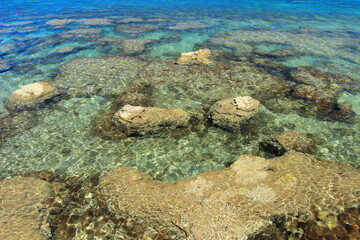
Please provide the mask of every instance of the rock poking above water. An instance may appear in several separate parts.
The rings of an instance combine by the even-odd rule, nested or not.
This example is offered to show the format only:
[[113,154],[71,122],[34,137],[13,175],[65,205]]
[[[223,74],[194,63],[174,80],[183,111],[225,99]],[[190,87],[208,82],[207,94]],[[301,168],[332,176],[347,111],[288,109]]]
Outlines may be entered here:
[[247,120],[255,116],[258,110],[260,103],[258,100],[253,98],[249,96],[241,97],[240,96],[235,98],[229,98],[217,101],[212,105],[210,109],[209,116],[212,119],[213,123],[217,125],[226,129],[239,129],[241,124]]
[[5,100],[5,107],[9,110],[21,109],[26,108],[35,108],[38,104],[50,99],[58,95],[59,95],[59,91],[46,82],[40,82],[42,81],[34,83],[25,85],[10,94],[9,98]]
[[182,53],[178,60],[177,61],[178,64],[208,64],[212,62],[209,58],[211,55],[211,50],[209,49],[202,49],[192,52]]
[[310,139],[308,138],[303,134],[296,131],[287,131],[289,132],[284,132],[275,136],[270,140],[266,142],[261,143],[261,146],[267,151],[277,156],[280,156],[286,153],[292,152],[295,151],[305,153],[314,153],[316,149],[315,143]]
[[24,177],[15,177],[17,178],[6,179],[0,182],[0,197],[1,201],[0,214],[0,240],[6,240],[21,239],[25,240],[29,239],[34,240],[43,240],[51,238],[51,231],[48,225],[48,213],[47,209],[53,196],[51,185],[45,181],[37,179]]
[[187,112],[179,108],[168,109],[164,108],[150,107],[133,106],[129,105],[125,105],[123,108],[114,114],[114,119],[117,125],[125,130],[129,134],[138,134],[143,135],[147,133],[159,130],[165,128],[170,128],[183,127],[189,125],[190,116]]
[[188,179],[184,179],[171,184],[164,183],[154,180],[148,175],[126,167],[119,167],[105,172],[101,177],[98,189],[110,209],[114,212],[125,217],[137,218],[143,223],[147,223],[160,233],[174,234],[180,239],[208,240],[206,239],[261,239],[273,226],[273,222],[280,217],[295,216],[308,216],[312,210],[330,211],[336,211],[344,207],[358,204],[360,200],[360,174],[359,170],[338,162],[318,159],[310,155],[299,153],[290,154],[270,160],[250,155],[241,155],[236,162],[226,169],[204,173]]

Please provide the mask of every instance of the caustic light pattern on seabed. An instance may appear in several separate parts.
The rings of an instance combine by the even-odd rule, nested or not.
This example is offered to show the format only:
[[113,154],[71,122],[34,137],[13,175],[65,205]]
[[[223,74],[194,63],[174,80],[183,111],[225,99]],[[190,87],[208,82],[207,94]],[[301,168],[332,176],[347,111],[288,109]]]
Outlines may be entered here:
[[[344,162],[358,169],[360,165],[360,117],[359,75],[360,69],[360,5],[359,1],[222,1],[183,1],[174,3],[170,1],[91,1],[50,1],[43,3],[35,1],[21,0],[2,3],[0,7],[0,148],[0,177],[5,178],[40,171],[51,171],[60,176],[68,195],[75,194],[68,181],[81,181],[112,168],[122,166],[134,168],[164,182],[173,182],[207,172],[226,168],[242,154],[250,154],[267,158],[275,157],[260,147],[275,135],[288,131],[302,132],[316,144],[315,157]],[[127,104],[136,106],[166,108],[182,108],[192,116],[188,127],[162,131],[147,135],[126,137],[116,129],[112,115]],[[239,96],[251,96],[262,102],[257,113],[240,131],[220,128],[210,121],[209,109],[215,101]],[[21,86],[39,81],[47,82],[57,89],[55,97],[35,105],[24,104],[21,109],[16,109],[16,102],[9,105],[8,96]],[[181,53],[210,48],[210,64],[176,64]],[[58,235],[70,237],[79,234],[91,234],[75,228],[59,226],[65,222],[56,217]],[[69,180],[65,177],[80,177],[80,180]],[[82,196],[77,196],[79,202],[88,200]],[[90,203],[87,209],[93,209],[96,204]],[[68,217],[76,215],[68,209]],[[89,210],[83,209],[79,212],[88,214]],[[111,221],[122,222],[113,216]]]

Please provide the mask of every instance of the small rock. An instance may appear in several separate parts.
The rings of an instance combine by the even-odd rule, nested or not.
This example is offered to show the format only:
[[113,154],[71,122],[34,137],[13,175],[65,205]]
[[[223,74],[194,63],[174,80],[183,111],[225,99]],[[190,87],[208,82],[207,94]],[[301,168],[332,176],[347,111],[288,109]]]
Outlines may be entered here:
[[209,49],[200,49],[200,50],[192,52],[182,53],[180,57],[177,61],[178,64],[208,64],[212,62],[212,61],[207,58],[209,58],[211,54],[211,50]]
[[265,151],[267,151],[277,156],[280,156],[292,151],[294,151],[311,154],[315,152],[316,148],[315,144],[312,140],[308,138],[303,134],[296,131],[287,131],[289,132],[284,132],[275,136],[269,141],[261,143],[261,145]]
[[144,134],[164,128],[173,128],[187,126],[189,122],[190,118],[189,114],[185,111],[179,108],[170,109],[151,107],[146,107],[126,105],[123,108],[114,114],[114,119],[117,125],[124,128],[125,131],[129,134],[137,134],[144,135]]
[[213,123],[217,125],[226,129],[238,129],[240,126],[240,124],[256,115],[257,114],[260,103],[258,100],[253,98],[249,96],[240,97],[224,99],[216,102],[211,106],[209,116],[212,119]]
[[26,108],[32,108],[37,106],[37,104],[41,103],[59,94],[58,90],[53,87],[49,84],[45,82],[39,82],[25,85],[10,94],[9,98],[5,102],[5,106],[8,110],[12,110]]

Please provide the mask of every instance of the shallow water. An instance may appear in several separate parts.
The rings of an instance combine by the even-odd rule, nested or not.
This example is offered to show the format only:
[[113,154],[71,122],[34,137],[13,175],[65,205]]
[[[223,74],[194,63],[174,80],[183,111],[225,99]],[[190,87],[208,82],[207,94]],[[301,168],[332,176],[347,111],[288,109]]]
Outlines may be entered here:
[[[118,166],[132,167],[161,181],[172,182],[206,172],[227,167],[243,154],[251,154],[268,158],[275,157],[259,147],[261,143],[282,132],[294,130],[305,134],[318,145],[314,156],[347,163],[358,168],[360,164],[360,87],[360,0],[324,1],[257,0],[253,1],[170,1],[164,0],[152,1],[54,0],[46,1],[20,0],[13,1],[3,0],[0,5],[0,163],[0,179],[38,171],[51,171],[57,174],[70,177],[78,176],[82,179]],[[104,121],[103,116],[112,114],[122,106],[119,99],[131,101],[147,106],[183,108],[199,119],[191,127],[138,137],[115,138],[116,132],[98,132]],[[206,118],[209,106],[220,98],[251,95],[261,101],[260,112],[242,132],[229,132],[212,125]],[[3,101],[20,86],[39,81],[46,81],[65,92],[64,96],[35,110],[12,112],[6,110]],[[296,87],[302,84],[314,85],[335,98],[334,109],[323,109],[321,104],[302,100],[293,96]],[[180,53],[196,50],[207,47],[213,51],[215,64],[186,66],[174,64]],[[96,204],[86,203],[77,209],[70,208],[69,212],[85,212]],[[91,239],[85,229],[78,228],[76,239]],[[339,110],[346,103],[350,104],[351,111]]]
[[[285,67],[311,66],[317,70],[347,75],[358,85],[360,80],[359,17],[359,1],[279,1],[275,2],[261,1],[227,1],[220,3],[204,1],[173,3],[166,1],[157,1],[150,4],[145,1],[118,2],[114,1],[91,1],[91,4],[78,1],[61,3],[33,1],[9,1],[2,4],[0,26],[0,57],[10,69],[0,73],[0,100],[4,99],[21,85],[43,80],[65,88],[80,88],[95,81],[78,75],[82,80],[77,83],[76,75],[63,83],[58,80],[59,67],[78,57],[99,57],[117,54],[135,57],[140,55],[155,62],[165,58],[176,58],[181,53],[207,46],[216,52],[230,53],[245,63],[258,58],[268,59],[265,54],[288,49],[294,53],[288,55],[270,58],[273,64],[280,64]],[[265,155],[259,148],[259,143],[273,135],[286,130],[296,130],[316,137],[318,146],[316,156],[349,163],[359,167],[359,102],[360,96],[355,87],[350,90],[345,88],[337,92],[340,102],[350,103],[356,115],[351,122],[331,120],[327,121],[311,116],[304,116],[293,110],[274,111],[265,104],[262,111],[272,121],[263,121],[254,126],[259,129],[252,136],[230,133],[214,127],[196,126],[174,136],[167,134],[116,140],[109,140],[90,134],[92,119],[101,112],[110,109],[111,102],[105,89],[99,94],[93,93],[85,95],[78,92],[54,105],[38,110],[21,125],[17,125],[16,134],[9,134],[0,149],[1,176],[5,177],[38,170],[49,170],[70,175],[84,175],[121,165],[134,167],[162,180],[173,181],[207,171],[223,168],[242,154]],[[214,81],[185,85],[175,78],[183,75],[168,76],[169,84],[160,79],[154,87],[150,105],[161,107],[180,107],[203,114],[203,107],[220,98],[252,93],[234,85],[230,90],[227,83],[214,85]],[[127,92],[129,87],[138,81],[136,77],[123,83],[110,94]],[[51,24],[53,19],[67,19],[72,22]],[[8,113],[1,104],[0,115],[5,118]],[[139,82],[155,84],[149,74],[147,79]],[[71,50],[60,53],[55,51],[70,46]],[[283,104],[281,98],[268,105]],[[148,71],[146,67],[132,71]],[[123,39],[129,39],[127,44],[122,43]],[[98,21],[87,21],[94,18]]]

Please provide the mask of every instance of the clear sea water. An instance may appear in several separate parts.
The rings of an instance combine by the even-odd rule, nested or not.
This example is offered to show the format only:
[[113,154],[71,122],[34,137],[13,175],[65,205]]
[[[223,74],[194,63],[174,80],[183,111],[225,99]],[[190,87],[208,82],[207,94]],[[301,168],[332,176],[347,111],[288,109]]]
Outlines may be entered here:
[[[155,179],[171,182],[209,171],[225,168],[243,154],[251,154],[268,158],[275,157],[260,148],[260,143],[284,131],[294,130],[305,134],[316,143],[317,149],[314,155],[321,158],[343,162],[360,168],[360,0],[222,0],[185,0],[181,1],[167,0],[91,0],[0,0],[0,179],[38,171],[50,171],[63,176],[82,179],[118,166],[128,166],[150,174]],[[192,113],[201,120],[186,128],[138,137],[116,138],[116,130],[99,131],[109,116],[122,106],[120,100],[135,100],[146,106],[167,107],[180,107]],[[118,239],[113,236],[126,236],[123,230],[116,225],[91,196],[85,182],[79,191],[68,182],[73,195],[71,201],[52,222],[53,239]],[[242,132],[229,132],[212,125],[206,119],[206,110],[218,99],[250,95],[262,101],[259,113]],[[44,80],[67,94],[35,110],[8,112],[3,103],[11,93],[23,85]],[[294,97],[293,91],[299,84],[310,84],[335,97],[335,108],[350,104],[347,115],[335,109],[320,111],[324,103],[307,101]],[[196,50],[207,47],[212,50],[216,64],[207,66],[182,66],[174,64],[181,53]],[[106,233],[95,235],[93,230],[94,226]],[[71,219],[83,219],[75,223]],[[295,75],[301,70],[303,75]]]
[[[224,1],[199,0],[185,1],[96,0],[92,1],[72,0],[41,1],[33,0],[2,0],[0,6],[0,58],[10,69],[0,73],[0,97],[1,103],[12,92],[22,85],[42,80],[59,87],[78,90],[55,104],[35,111],[10,113],[0,104],[2,143],[0,147],[0,176],[7,177],[33,171],[48,170],[71,176],[81,176],[123,165],[136,168],[158,179],[170,182],[195,175],[202,172],[224,168],[242,154],[266,155],[259,147],[259,143],[278,133],[289,130],[297,130],[315,139],[318,146],[315,156],[345,162],[357,167],[360,165],[360,138],[359,129],[360,97],[358,89],[360,78],[360,0],[292,1],[288,0]],[[350,121],[323,118],[296,110],[303,102],[291,99],[289,107],[278,111],[272,105],[288,103],[287,97],[263,105],[260,112],[266,118],[254,125],[255,130],[248,134],[228,132],[213,126],[198,125],[175,134],[162,133],[148,136],[119,139],[111,139],[91,133],[91,128],[94,118],[111,109],[111,101],[106,88],[91,94],[81,94],[80,90],[94,81],[87,76],[86,67],[80,71],[63,75],[61,66],[79,57],[97,58],[126,55],[128,59],[139,58],[152,63],[176,60],[180,53],[196,50],[207,47],[218,53],[226,53],[237,61],[255,66],[255,59],[260,59],[268,53],[286,48],[296,53],[288,56],[270,58],[271,64],[277,64],[288,70],[303,66],[352,78],[356,86],[352,89],[341,89],[336,92],[340,103],[350,103],[355,114]],[[181,80],[168,77],[168,82],[160,81],[153,86],[154,91],[150,105],[161,107],[182,107],[201,115],[204,107],[218,99],[245,94],[253,94],[237,85],[230,89],[226,83],[213,84],[211,91],[202,91],[192,85],[181,88]],[[118,88],[113,88],[111,94],[127,92],[138,81],[136,76],[133,80],[120,82]],[[55,19],[65,19],[73,21],[67,24],[52,25],[46,24]],[[106,24],[85,22],[93,18],[102,19]],[[55,52],[64,47],[72,47],[71,51],[59,54]],[[278,67],[271,74],[285,79]],[[126,38],[130,44],[127,49],[122,42]],[[178,23],[183,23],[181,30],[173,27]],[[153,80],[146,79],[139,83],[145,84]],[[152,70],[133,68],[139,72]],[[131,75],[131,66],[126,73]],[[128,18],[142,18],[132,21]],[[102,74],[106,78],[106,68]],[[105,83],[111,86],[118,83]],[[206,78],[202,84],[207,85]]]

